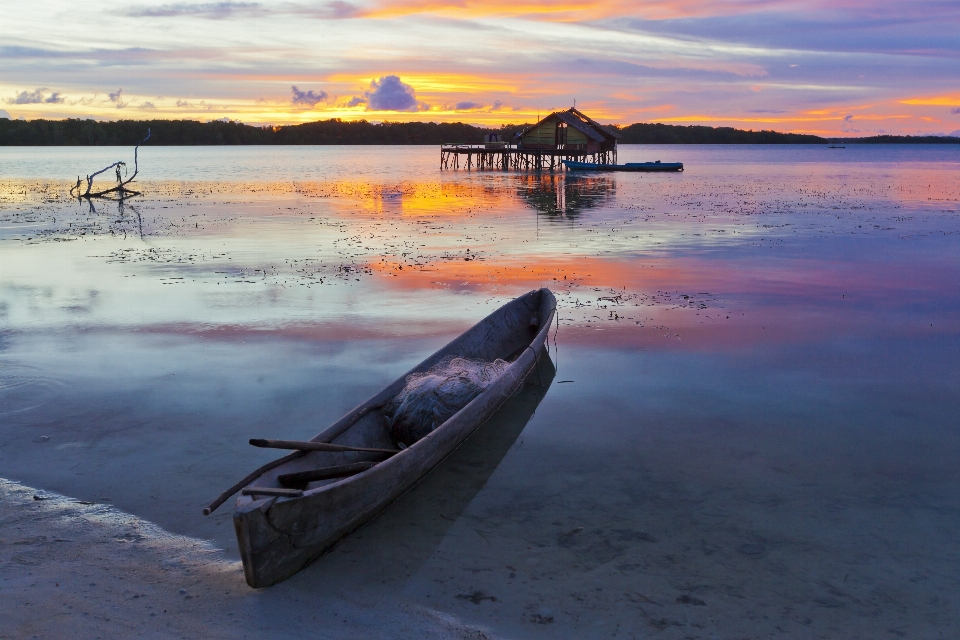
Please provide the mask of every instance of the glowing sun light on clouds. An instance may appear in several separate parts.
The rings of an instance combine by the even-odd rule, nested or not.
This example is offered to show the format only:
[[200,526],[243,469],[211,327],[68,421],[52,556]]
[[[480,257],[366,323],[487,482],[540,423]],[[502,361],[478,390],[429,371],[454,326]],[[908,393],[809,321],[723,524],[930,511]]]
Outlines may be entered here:
[[108,0],[91,0],[80,13],[63,0],[29,4],[0,0],[3,76],[0,80],[0,107],[13,118],[90,117],[116,119],[181,118],[283,124],[330,118],[389,120],[458,121],[491,125],[532,121],[537,114],[578,104],[604,122],[657,121],[815,132],[830,135],[923,134],[960,132],[960,50],[954,35],[960,27],[960,3],[800,0],[655,1],[639,3],[620,0],[535,2],[404,0],[305,3],[292,0],[201,2],[133,2],[120,11]]

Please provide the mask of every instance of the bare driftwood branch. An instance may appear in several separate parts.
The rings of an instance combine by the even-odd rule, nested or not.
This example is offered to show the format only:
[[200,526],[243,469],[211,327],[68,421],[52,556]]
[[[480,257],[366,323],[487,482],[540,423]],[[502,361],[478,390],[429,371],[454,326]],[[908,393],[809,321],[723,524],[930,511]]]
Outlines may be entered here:
[[[134,173],[129,178],[123,179],[127,174],[127,166],[125,162],[121,161],[116,162],[86,177],[86,192],[80,193],[82,182],[78,175],[77,184],[70,190],[71,196],[76,189],[78,198],[88,198],[100,197],[112,193],[118,193],[122,196],[126,194],[135,194],[139,193],[126,187],[136,178],[138,172],[138,148],[151,137],[151,132],[148,127],[147,136],[136,145],[134,155]],[[118,183],[114,187],[96,192],[92,192],[94,178],[111,169],[115,169],[115,176]]]

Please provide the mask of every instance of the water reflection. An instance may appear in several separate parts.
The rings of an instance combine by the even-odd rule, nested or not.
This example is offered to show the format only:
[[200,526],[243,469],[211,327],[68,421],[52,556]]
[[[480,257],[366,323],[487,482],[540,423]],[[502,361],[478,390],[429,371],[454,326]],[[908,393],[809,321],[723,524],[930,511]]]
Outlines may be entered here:
[[[134,199],[142,194],[134,192],[128,192],[128,194],[121,194],[117,196],[109,195],[86,199],[90,214],[96,216],[109,216],[108,209],[111,203],[116,203],[116,217],[109,220],[106,226],[102,228],[98,226],[92,229],[96,232],[115,234],[121,233],[125,236],[128,230],[135,231],[142,241],[144,237],[143,221],[139,208],[133,204]],[[77,202],[82,205],[85,199],[77,197]]]
[[[352,541],[341,548],[342,553],[362,555],[367,563],[375,565],[377,556],[404,558],[404,569],[413,573],[427,560],[500,465],[504,457],[512,448],[549,390],[557,369],[545,351],[536,368],[528,377],[524,388],[515,396],[511,398],[463,444],[451,454],[419,484],[374,521],[352,537]],[[337,571],[335,563],[327,567],[322,559],[318,564],[317,578]]]
[[[702,154],[681,176],[437,173],[433,148],[371,150],[317,175],[298,172],[304,152],[319,158],[323,150],[268,150],[275,165],[290,168],[258,181],[253,160],[235,183],[195,182],[191,172],[165,175],[134,201],[79,206],[52,182],[0,181],[0,474],[39,488],[114,504],[176,532],[208,538],[235,554],[228,509],[217,519],[197,515],[212,495],[267,459],[244,443],[274,424],[291,440],[311,436],[506,300],[542,285],[554,289],[560,303],[561,374],[514,445],[524,412],[486,446],[483,431],[414,492],[313,570],[294,579],[315,603],[318,583],[355,582],[363,571],[391,606],[399,596],[521,638],[565,625],[575,637],[611,637],[589,625],[603,617],[640,637],[697,635],[693,623],[726,635],[772,635],[742,603],[769,602],[765,615],[791,637],[839,635],[827,622],[811,631],[828,607],[839,623],[896,624],[934,614],[958,578],[947,533],[957,529],[956,420],[960,398],[959,184],[955,171],[931,161],[892,164],[880,148],[874,164],[791,163],[800,150],[686,150]],[[871,604],[883,579],[913,611]],[[860,604],[819,586],[828,583],[853,592]],[[534,626],[533,615],[555,619],[555,627]],[[720,629],[716,612],[729,612],[730,626]],[[230,160],[234,150],[198,150]]]
[[616,182],[615,177],[578,175],[558,172],[559,173],[538,173],[522,174],[516,177],[517,194],[527,205],[550,218],[574,220],[586,211],[602,207],[611,203],[616,197]]

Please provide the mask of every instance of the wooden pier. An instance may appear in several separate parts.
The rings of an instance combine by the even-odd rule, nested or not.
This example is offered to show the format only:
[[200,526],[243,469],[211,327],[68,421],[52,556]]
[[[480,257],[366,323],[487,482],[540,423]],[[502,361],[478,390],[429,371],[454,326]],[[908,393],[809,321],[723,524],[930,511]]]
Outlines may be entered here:
[[494,131],[484,136],[484,144],[441,144],[440,169],[512,170],[552,171],[564,168],[563,159],[604,165],[617,163],[617,144],[620,134],[617,130],[600,124],[572,108],[565,111],[551,113],[536,124],[528,127],[516,134],[513,141],[501,141],[500,134]]
[[616,149],[608,150],[587,150],[581,146],[563,145],[552,148],[526,148],[514,145],[488,143],[476,145],[466,144],[441,144],[440,170],[531,170],[536,171],[547,170],[552,171],[565,168],[561,160],[565,159],[602,164],[616,164]]

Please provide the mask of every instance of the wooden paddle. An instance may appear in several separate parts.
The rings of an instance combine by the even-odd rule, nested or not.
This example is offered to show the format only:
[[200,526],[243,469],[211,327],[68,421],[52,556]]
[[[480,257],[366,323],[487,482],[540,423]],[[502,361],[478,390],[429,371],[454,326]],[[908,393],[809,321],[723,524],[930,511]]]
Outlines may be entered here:
[[277,479],[282,486],[298,489],[304,489],[309,482],[345,477],[355,475],[376,466],[377,462],[361,462],[322,468],[279,475]]
[[[278,459],[267,463],[252,472],[221,494],[203,510],[204,516],[209,515],[225,502],[228,498],[239,491],[264,473],[297,458],[305,455],[307,451],[300,449]],[[338,428],[335,432],[327,435],[327,439],[333,439],[344,432],[370,412],[382,408],[385,402],[373,402],[363,405],[333,425]]]
[[277,497],[289,497],[287,498],[299,497],[303,495],[303,491],[301,490],[290,488],[253,487],[246,487],[241,490],[241,495],[254,496],[259,495]]
[[347,452],[360,452],[375,453],[393,455],[400,452],[400,450],[388,449],[354,447],[350,446],[319,442],[278,440],[260,439],[250,439],[248,443],[257,447],[304,451]]

